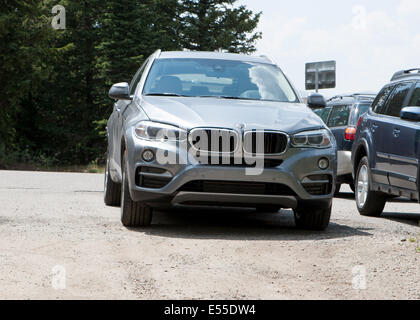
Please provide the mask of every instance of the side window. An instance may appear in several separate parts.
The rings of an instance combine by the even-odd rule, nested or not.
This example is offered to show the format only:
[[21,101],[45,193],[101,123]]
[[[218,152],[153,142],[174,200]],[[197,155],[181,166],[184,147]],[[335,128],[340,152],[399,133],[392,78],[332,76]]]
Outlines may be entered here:
[[350,113],[350,106],[348,105],[343,105],[339,106],[336,106],[332,109],[331,114],[328,120],[328,127],[337,127],[344,126],[348,125]]
[[364,101],[361,102],[353,108],[353,113],[352,111],[351,116],[349,124],[354,125],[356,125],[360,117],[361,116],[368,112],[369,109],[371,105],[371,103]]
[[148,61],[149,60],[146,60],[136,73],[132,80],[130,84],[130,95],[134,95],[135,92],[138,84],[141,79],[142,76]]
[[378,114],[383,113],[385,104],[386,103],[388,98],[394,87],[395,86],[388,86],[384,88],[383,88],[376,98],[372,105],[372,111]]
[[401,83],[397,85],[390,98],[385,112],[384,114],[395,117],[399,117],[400,116],[400,112],[403,106],[405,100],[409,92],[413,85],[413,83],[411,82],[404,82],[406,83]]
[[417,83],[416,87],[412,95],[408,104],[408,106],[415,106],[420,107],[420,83]]

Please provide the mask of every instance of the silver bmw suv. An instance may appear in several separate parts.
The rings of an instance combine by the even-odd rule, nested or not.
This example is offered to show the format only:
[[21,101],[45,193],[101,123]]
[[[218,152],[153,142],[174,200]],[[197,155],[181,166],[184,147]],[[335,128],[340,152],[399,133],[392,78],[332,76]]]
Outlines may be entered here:
[[137,72],[130,83],[119,83],[112,86],[108,95],[116,101],[107,126],[108,151],[104,193],[105,204],[112,206],[121,206],[121,220],[123,225],[129,227],[150,225],[154,208],[178,205],[206,205],[252,207],[265,212],[276,212],[282,208],[293,208],[297,227],[322,231],[329,225],[336,172],[336,147],[334,137],[319,117],[310,108],[323,108],[327,104],[321,95],[313,95],[308,98],[308,106],[304,104],[283,72],[269,58],[226,53],[206,52],[163,52],[159,50],[150,56]]

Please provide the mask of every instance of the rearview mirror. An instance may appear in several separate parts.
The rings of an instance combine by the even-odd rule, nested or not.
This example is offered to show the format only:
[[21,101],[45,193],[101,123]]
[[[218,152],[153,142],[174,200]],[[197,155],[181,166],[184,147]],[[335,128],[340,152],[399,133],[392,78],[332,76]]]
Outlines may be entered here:
[[401,110],[400,115],[401,119],[412,121],[420,121],[420,107],[406,107]]
[[309,95],[307,102],[309,108],[314,109],[321,109],[326,107],[327,105],[325,98],[324,99],[323,95],[316,93]]
[[109,91],[109,97],[114,99],[125,100],[132,100],[129,93],[129,84],[125,82],[121,83],[118,83],[113,85]]

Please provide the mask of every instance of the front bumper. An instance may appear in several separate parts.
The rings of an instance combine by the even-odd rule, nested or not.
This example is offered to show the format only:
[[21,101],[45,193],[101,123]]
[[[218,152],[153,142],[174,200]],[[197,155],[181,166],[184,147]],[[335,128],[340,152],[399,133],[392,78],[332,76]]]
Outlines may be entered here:
[[[300,202],[314,201],[319,203],[327,201],[333,197],[335,186],[335,179],[337,168],[337,155],[334,147],[326,149],[305,149],[289,148],[286,153],[273,158],[282,162],[278,167],[270,168],[265,168],[258,174],[252,174],[244,167],[216,165],[201,165],[194,162],[186,151],[174,144],[146,141],[134,137],[127,140],[129,188],[131,196],[134,201],[142,201],[150,204],[169,203],[173,204],[182,203],[217,203],[234,205],[239,204],[249,205],[268,204],[274,204],[287,208],[296,208]],[[228,190],[224,192],[212,192],[189,190],[183,190],[184,186],[191,182],[210,181],[221,183],[246,183],[278,185],[286,186],[291,192],[275,194],[258,194],[237,192],[233,193]],[[164,177],[169,178],[167,184],[160,188],[147,188],[139,186],[138,177],[140,168],[144,167],[165,169]],[[159,161],[145,162],[141,156],[144,150],[150,150],[157,154],[165,153],[170,159],[178,159],[175,163],[161,165]],[[311,194],[309,187],[322,182],[329,184],[328,191],[317,195]],[[330,165],[328,169],[322,171],[318,166],[319,158],[328,158]],[[147,174],[152,177],[157,173]]]

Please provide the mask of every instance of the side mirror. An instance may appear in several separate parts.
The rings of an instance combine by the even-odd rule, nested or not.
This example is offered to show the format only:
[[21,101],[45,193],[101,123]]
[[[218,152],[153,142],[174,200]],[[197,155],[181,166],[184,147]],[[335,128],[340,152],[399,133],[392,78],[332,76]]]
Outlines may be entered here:
[[420,107],[406,107],[401,110],[400,115],[401,119],[412,121],[420,121]]
[[309,95],[307,102],[309,108],[314,109],[322,109],[326,107],[327,105],[326,101],[323,95],[316,93]]
[[118,83],[113,85],[109,91],[109,94],[108,94],[110,98],[122,100],[132,100],[129,93],[129,84],[125,82],[121,83]]

